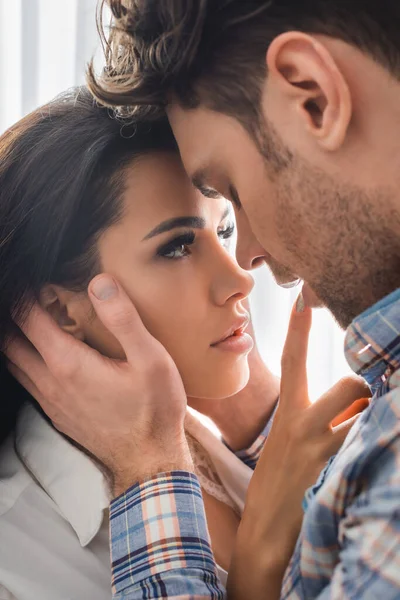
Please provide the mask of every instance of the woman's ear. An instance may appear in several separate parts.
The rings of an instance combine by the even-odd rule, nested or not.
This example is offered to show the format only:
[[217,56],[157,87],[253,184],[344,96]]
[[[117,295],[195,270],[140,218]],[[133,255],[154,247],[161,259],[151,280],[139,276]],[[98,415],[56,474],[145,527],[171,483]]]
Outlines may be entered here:
[[40,305],[47,311],[64,331],[72,335],[83,342],[85,338],[84,327],[85,322],[87,322],[91,304],[88,298],[82,293],[74,292],[66,289],[61,286],[52,284],[46,284],[42,289],[40,293],[39,300]]

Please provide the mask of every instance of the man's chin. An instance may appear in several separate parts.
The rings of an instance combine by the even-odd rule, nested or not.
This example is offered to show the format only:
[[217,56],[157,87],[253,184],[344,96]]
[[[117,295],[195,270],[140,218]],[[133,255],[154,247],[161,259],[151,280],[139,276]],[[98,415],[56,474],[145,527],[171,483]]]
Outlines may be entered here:
[[305,282],[303,285],[302,292],[305,304],[311,308],[319,308],[324,306],[324,304],[318,297],[308,284]]

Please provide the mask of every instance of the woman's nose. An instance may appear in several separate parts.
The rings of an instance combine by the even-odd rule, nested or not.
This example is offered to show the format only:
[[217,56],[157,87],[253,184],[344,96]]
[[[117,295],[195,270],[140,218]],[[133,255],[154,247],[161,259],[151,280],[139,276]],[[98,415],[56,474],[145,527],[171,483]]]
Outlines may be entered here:
[[250,273],[241,268],[234,257],[226,252],[221,258],[222,260],[215,263],[216,268],[214,272],[214,281],[212,287],[213,298],[215,303],[222,306],[231,300],[239,301],[245,299],[250,293],[254,286],[254,280]]

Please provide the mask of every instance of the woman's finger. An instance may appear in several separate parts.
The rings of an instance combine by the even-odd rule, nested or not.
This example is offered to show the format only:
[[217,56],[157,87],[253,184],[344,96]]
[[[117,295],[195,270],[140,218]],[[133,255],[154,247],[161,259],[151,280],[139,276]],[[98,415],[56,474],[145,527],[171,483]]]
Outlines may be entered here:
[[350,419],[356,415],[359,414],[368,407],[370,402],[370,398],[360,398],[354,402],[346,409],[333,420],[331,424],[333,428],[334,427],[338,426]]
[[327,449],[327,457],[333,456],[339,451],[351,429],[359,418],[361,413],[355,415],[351,418],[337,426],[333,429],[331,437],[329,446]]
[[371,392],[369,387],[361,377],[351,376],[347,376],[338,382],[316,402],[309,408],[310,422],[311,427],[323,430],[329,427],[333,420],[351,406],[357,400],[371,396]]
[[129,362],[135,362],[139,356],[141,356],[146,349],[145,341],[150,339],[150,335],[144,326],[135,307],[130,299],[116,280],[112,277],[106,274],[102,274],[93,279],[89,286],[89,295],[92,303],[99,318],[107,329],[112,333],[121,345]]
[[288,332],[282,356],[282,372],[280,402],[280,410],[284,409],[287,404],[289,411],[296,407],[303,408],[309,406],[307,374],[306,367],[307,361],[308,343],[312,320],[312,312],[310,308],[305,306],[301,293],[291,313]]

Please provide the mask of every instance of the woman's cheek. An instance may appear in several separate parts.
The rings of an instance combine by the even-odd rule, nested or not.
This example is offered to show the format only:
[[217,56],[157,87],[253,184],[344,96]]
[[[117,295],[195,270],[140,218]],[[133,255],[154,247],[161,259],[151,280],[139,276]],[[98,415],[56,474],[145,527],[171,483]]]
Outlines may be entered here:
[[164,345],[170,340],[176,337],[176,330],[180,323],[177,319],[177,315],[180,309],[175,305],[171,304],[161,295],[152,293],[147,299],[143,298],[135,304],[141,318],[147,330]]
[[[168,265],[169,268],[148,276],[147,280],[143,279],[141,284],[136,282],[135,289],[129,294],[145,326],[151,334],[165,346],[171,354],[180,355],[186,352],[193,352],[193,345],[204,333],[204,319],[207,319],[209,312],[207,302],[208,294],[198,270],[191,270],[171,269],[172,266],[180,267],[180,265]],[[200,314],[202,322],[199,327]]]

